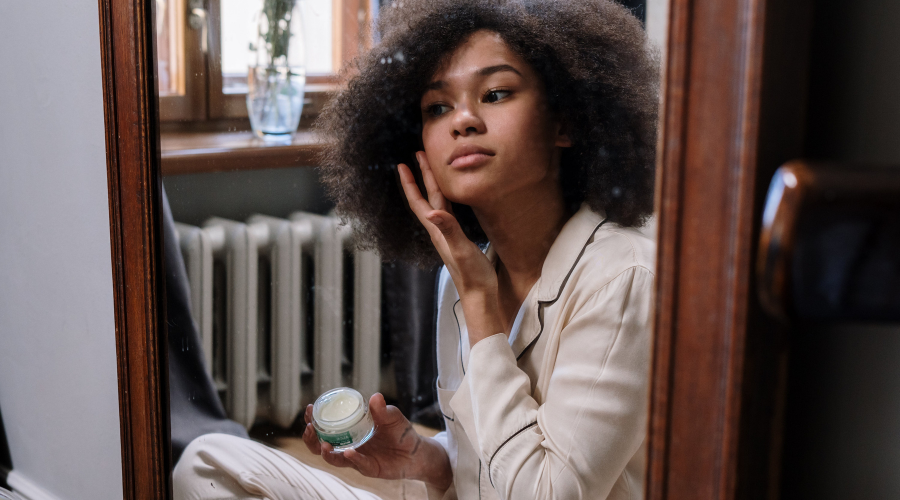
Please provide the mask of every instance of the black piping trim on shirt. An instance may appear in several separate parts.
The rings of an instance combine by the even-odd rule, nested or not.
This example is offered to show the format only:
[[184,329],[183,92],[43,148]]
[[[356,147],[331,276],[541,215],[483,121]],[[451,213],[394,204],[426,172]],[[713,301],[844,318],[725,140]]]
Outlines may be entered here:
[[463,359],[461,343],[461,328],[458,317],[456,311],[456,306],[462,299],[458,299],[454,304],[452,308],[454,316],[456,320],[458,328],[459,350],[460,365],[464,376],[465,374],[465,367],[463,363]]
[[[439,267],[436,277],[433,291],[434,303],[432,322],[432,337],[435,343],[435,348],[431,350],[432,356],[432,367],[435,367],[434,376],[434,390],[432,403],[439,400],[438,394],[439,378],[436,368],[438,366],[437,351],[440,344],[440,339],[438,336],[438,318],[440,291],[441,271]],[[438,405],[440,410],[440,405]]]
[[439,382],[436,378],[435,383],[435,397],[438,402],[438,404],[439,410],[443,417],[451,421],[455,421],[455,419],[444,414],[440,405],[440,399],[438,395],[439,384],[437,383]]
[[481,491],[481,477],[483,465],[482,467],[482,462],[479,458],[479,471],[478,482],[479,500],[481,500],[482,496]]
[[[559,299],[570,277],[578,263],[583,256],[588,245],[594,237],[596,233],[609,219],[604,219],[595,227],[590,236],[585,242],[575,261],[570,268],[559,288],[556,297],[551,300],[543,301],[538,301],[539,307],[538,316],[540,324],[540,330],[537,335],[522,351],[517,357],[517,361],[533,346],[543,333],[544,326],[543,317],[543,307],[554,303]],[[498,452],[508,443],[514,438],[526,430],[537,425],[537,420],[518,430],[503,442],[492,455],[487,465],[491,486],[494,487],[491,471],[491,465]],[[458,330],[460,361],[464,376],[465,370],[463,363],[461,343],[461,328],[455,307],[462,299],[458,299],[453,307],[454,316],[457,322]],[[482,463],[479,459],[479,500],[481,497],[481,473]]]
[[489,477],[492,487],[494,486],[492,479],[491,470],[491,465],[493,460],[499,451],[508,443],[514,438],[526,430],[538,424],[536,420],[517,431],[503,442],[492,455],[488,463],[488,467]]
[[551,300],[543,301],[538,301],[538,317],[540,325],[540,331],[535,337],[522,351],[516,358],[517,361],[533,346],[540,337],[544,329],[543,312],[543,307],[555,303],[560,297],[562,292],[575,268],[585,252],[588,245],[592,240],[599,229],[606,223],[608,219],[604,219],[595,227],[590,236],[585,242],[581,250],[560,286],[558,291],[556,297]]

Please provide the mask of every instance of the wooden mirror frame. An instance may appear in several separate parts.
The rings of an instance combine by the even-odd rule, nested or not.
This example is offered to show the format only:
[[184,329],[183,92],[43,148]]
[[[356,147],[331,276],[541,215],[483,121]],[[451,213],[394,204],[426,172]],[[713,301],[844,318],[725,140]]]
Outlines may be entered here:
[[[758,312],[751,271],[766,180],[778,165],[801,152],[810,0],[672,0],[670,5],[657,174],[658,243],[656,324],[652,366],[646,491],[648,499],[720,499],[777,497],[779,444],[779,399],[783,384],[784,341]],[[124,498],[129,499],[166,499],[171,489],[164,290],[161,236],[161,191],[158,115],[152,28],[152,0],[99,0],[118,366]]]
[[161,499],[169,497],[171,461],[168,402],[168,377],[164,301],[165,288],[163,267],[159,127],[152,21],[152,0],[99,0],[100,27],[113,277],[123,476],[123,499]]

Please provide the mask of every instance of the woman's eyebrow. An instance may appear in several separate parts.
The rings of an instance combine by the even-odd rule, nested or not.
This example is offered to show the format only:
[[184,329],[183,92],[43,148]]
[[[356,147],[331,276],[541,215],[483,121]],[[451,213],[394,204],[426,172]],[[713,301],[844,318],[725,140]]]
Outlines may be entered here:
[[[521,76],[523,75],[514,67],[508,64],[500,64],[479,69],[476,73],[478,76],[485,77],[500,72],[509,71]],[[425,90],[439,90],[443,88],[448,84],[442,80],[437,80],[426,85]]]
[[488,76],[499,72],[508,71],[515,73],[520,76],[522,76],[521,73],[512,66],[508,64],[501,64],[499,65],[491,66],[480,69],[477,73],[480,76]]

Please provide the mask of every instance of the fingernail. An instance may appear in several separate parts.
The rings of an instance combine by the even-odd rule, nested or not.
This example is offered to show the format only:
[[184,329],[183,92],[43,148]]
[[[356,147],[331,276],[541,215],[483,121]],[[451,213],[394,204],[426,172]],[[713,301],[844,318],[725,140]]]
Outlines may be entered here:
[[432,215],[434,216],[427,217],[427,218],[432,224],[437,225],[442,225],[444,222],[443,218],[437,215]]

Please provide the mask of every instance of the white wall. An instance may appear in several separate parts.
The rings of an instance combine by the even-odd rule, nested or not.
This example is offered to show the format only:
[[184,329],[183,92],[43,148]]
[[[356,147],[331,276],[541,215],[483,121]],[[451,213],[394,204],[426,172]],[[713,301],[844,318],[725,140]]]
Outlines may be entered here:
[[14,469],[9,482],[34,497],[42,490],[61,499],[122,499],[120,446],[103,115],[98,11],[97,2],[50,1],[46,2],[0,1],[0,270],[0,407],[8,436]]
[[669,6],[669,0],[647,0],[646,5],[646,18],[645,27],[649,38],[654,48],[658,49],[662,56],[664,53],[663,48],[665,44],[666,40],[668,26]]

